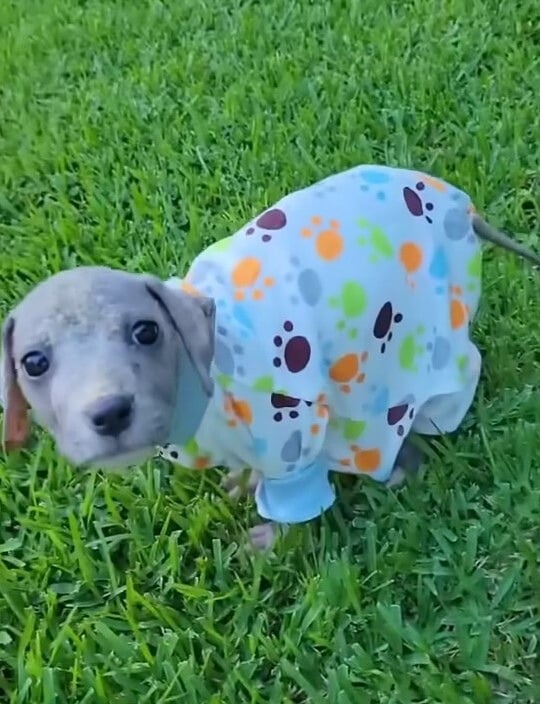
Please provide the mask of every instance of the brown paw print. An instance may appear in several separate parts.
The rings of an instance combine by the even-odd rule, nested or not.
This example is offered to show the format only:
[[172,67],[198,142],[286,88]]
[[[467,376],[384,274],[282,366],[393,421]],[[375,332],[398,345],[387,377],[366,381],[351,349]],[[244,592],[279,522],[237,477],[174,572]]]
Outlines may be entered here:
[[283,323],[283,330],[287,335],[287,339],[281,334],[276,335],[273,340],[273,343],[280,356],[274,357],[273,362],[274,367],[279,368],[284,364],[287,370],[292,373],[296,373],[300,372],[306,368],[311,358],[311,346],[308,340],[303,336],[298,335],[290,336],[294,331],[294,325],[289,319]]
[[314,238],[316,252],[321,259],[328,262],[335,260],[341,256],[344,248],[344,240],[340,232],[340,223],[336,220],[329,220],[328,225],[324,226],[322,217],[314,216],[310,220],[310,226],[306,227],[301,230],[301,235],[306,238]]
[[391,302],[387,300],[380,309],[375,321],[373,329],[374,337],[380,340],[384,340],[381,345],[381,353],[385,353],[387,344],[392,340],[393,334],[393,324],[399,324],[403,319],[403,315],[400,313],[395,313]]
[[273,208],[262,214],[255,222],[255,226],[248,227],[245,233],[248,236],[252,236],[257,232],[257,228],[263,231],[261,238],[262,242],[267,243],[272,240],[272,233],[283,229],[286,227],[287,221],[286,215],[281,209]]
[[[281,422],[284,418],[284,413],[287,413],[289,418],[293,420],[299,418],[299,413],[298,409],[301,405],[301,401],[298,399],[284,394],[276,393],[271,393],[271,405],[277,411],[273,416],[273,420],[276,422]],[[312,406],[312,402],[304,402],[308,408]]]
[[405,430],[405,426],[401,423],[407,416],[409,421],[413,420],[415,412],[414,406],[415,400],[414,396],[407,396],[402,402],[388,409],[387,414],[387,419],[388,425],[392,427],[397,426],[396,429],[398,436],[403,437]]
[[417,217],[424,216],[427,222],[431,224],[434,223],[432,219],[427,213],[432,212],[434,208],[433,203],[429,202],[424,202],[417,192],[417,191],[421,193],[425,190],[426,186],[424,182],[418,181],[415,186],[416,191],[406,186],[403,190],[403,197],[408,210],[412,215]]

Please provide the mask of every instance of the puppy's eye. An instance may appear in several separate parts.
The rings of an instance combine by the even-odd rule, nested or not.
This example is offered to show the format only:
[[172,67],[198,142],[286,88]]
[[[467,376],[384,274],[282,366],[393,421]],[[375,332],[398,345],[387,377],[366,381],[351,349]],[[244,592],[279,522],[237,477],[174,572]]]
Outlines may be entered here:
[[39,351],[31,351],[24,356],[21,361],[21,364],[26,373],[29,377],[36,378],[41,376],[47,372],[49,368],[49,361],[45,354]]
[[153,344],[157,341],[159,334],[159,328],[156,322],[150,321],[139,321],[132,327],[132,337],[135,342],[141,345],[148,346]]

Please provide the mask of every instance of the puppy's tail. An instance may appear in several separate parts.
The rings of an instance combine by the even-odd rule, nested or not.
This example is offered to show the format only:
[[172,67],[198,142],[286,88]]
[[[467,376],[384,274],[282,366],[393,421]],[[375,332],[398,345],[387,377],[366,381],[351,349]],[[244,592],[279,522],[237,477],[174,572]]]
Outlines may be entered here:
[[492,227],[478,215],[475,212],[472,216],[472,225],[475,232],[481,240],[488,241],[513,253],[539,266],[540,266],[540,255],[529,248],[515,241],[507,235],[497,230]]

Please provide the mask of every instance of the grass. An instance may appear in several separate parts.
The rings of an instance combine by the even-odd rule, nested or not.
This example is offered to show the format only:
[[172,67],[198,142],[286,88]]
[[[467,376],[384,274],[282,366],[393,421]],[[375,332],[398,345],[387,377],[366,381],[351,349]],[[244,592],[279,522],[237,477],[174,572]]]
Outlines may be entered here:
[[[38,433],[28,451],[0,460],[0,692],[0,700],[13,704],[116,703],[422,703],[540,702],[540,499],[538,274],[514,258],[487,248],[483,306],[474,331],[486,361],[478,398],[459,437],[442,440],[422,479],[395,493],[364,482],[338,479],[339,502],[323,521],[294,531],[274,558],[250,560],[241,545],[255,512],[249,503],[234,507],[221,496],[213,474],[189,474],[155,461],[122,478],[75,474],[56,454],[51,440]],[[240,227],[248,218],[285,192],[357,163],[382,162],[422,168],[461,185],[496,224],[539,248],[540,24],[536,0],[511,3],[494,0],[308,2],[304,0],[239,1],[3,0],[0,6],[0,280],[2,317],[30,286],[57,269],[84,263],[104,263],[166,276],[183,272],[196,251]]]

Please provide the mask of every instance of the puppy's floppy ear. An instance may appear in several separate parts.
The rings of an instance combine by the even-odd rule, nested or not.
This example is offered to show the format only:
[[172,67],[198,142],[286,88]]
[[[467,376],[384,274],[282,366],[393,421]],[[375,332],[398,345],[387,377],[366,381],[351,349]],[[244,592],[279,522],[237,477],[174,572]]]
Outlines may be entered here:
[[200,377],[203,388],[207,395],[211,397],[213,390],[213,384],[210,374],[210,366],[214,356],[215,320],[215,304],[212,298],[188,294],[183,291],[171,289],[157,278],[145,277],[145,283],[147,290],[162,308],[181,339],[194,368]]
[[3,429],[3,444],[6,450],[10,451],[24,445],[29,435],[30,425],[28,406],[17,381],[17,375],[13,355],[13,335],[15,324],[14,318],[9,317],[3,326],[2,339],[2,355],[0,377],[0,396],[4,410]]

